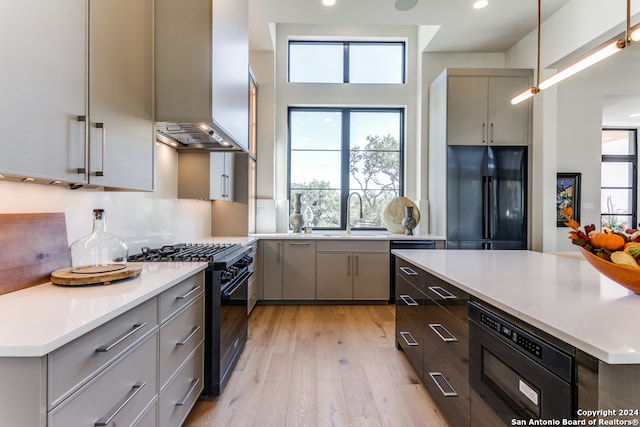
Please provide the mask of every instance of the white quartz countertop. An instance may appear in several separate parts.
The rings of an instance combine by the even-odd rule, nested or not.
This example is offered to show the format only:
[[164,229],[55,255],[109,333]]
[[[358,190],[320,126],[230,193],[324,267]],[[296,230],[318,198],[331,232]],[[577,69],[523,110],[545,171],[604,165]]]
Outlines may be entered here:
[[602,275],[585,261],[531,251],[419,250],[394,250],[392,253],[441,278],[467,292],[609,364],[640,364],[640,297]]
[[347,239],[356,240],[421,240],[435,240],[442,241],[447,239],[445,237],[431,234],[410,235],[400,234],[393,234],[387,231],[382,230],[378,231],[353,231],[349,235],[344,231],[316,231],[309,233],[294,233],[290,232],[286,233],[272,233],[254,234],[253,236],[259,239],[306,239],[337,240]]
[[162,262],[158,263],[142,263],[142,272],[136,277],[114,282],[109,285],[83,286],[59,286],[48,283],[5,294],[0,296],[0,357],[38,357],[43,356],[114,318],[171,287],[190,276],[205,269],[208,264],[203,262]]

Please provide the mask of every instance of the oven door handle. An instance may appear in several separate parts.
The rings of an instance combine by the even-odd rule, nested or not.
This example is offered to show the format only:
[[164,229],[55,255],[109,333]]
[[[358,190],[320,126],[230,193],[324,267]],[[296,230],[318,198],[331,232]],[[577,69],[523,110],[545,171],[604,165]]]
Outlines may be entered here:
[[233,287],[224,289],[221,293],[222,297],[227,297],[234,293],[253,273],[253,271],[246,271],[235,279],[234,281],[236,282]]

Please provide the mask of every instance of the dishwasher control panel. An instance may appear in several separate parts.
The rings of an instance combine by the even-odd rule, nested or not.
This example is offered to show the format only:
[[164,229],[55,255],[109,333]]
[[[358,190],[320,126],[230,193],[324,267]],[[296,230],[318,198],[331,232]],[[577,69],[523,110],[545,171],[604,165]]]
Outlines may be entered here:
[[505,322],[500,322],[484,313],[480,313],[480,322],[498,333],[512,342],[519,347],[538,358],[542,358],[542,347],[527,337],[515,327]]

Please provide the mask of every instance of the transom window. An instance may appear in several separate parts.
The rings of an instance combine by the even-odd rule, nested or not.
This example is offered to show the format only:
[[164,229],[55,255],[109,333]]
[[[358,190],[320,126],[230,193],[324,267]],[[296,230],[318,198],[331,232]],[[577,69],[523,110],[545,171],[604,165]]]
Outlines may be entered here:
[[298,83],[340,83],[401,84],[405,83],[405,42],[323,41],[289,41],[289,82]]
[[353,197],[351,205],[351,221],[353,228],[383,228],[381,212],[391,198],[403,195],[403,136],[404,110],[399,108],[351,108],[289,107],[289,200],[293,202],[296,193],[301,193],[302,213],[313,216],[312,222],[304,225],[324,229],[345,229],[347,200],[350,193],[356,192],[362,200],[363,218],[359,218],[358,197]]
[[628,228],[637,228],[637,217],[636,213],[637,199],[637,129],[603,129],[602,134],[601,194],[601,226],[610,228],[614,231],[623,232]]

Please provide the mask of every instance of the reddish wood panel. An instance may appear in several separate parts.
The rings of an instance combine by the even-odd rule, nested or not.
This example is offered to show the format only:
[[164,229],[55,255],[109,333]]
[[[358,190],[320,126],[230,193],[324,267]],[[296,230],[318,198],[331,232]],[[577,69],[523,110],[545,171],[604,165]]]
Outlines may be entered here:
[[22,213],[20,214],[0,214],[0,294],[6,293],[44,283],[50,281],[50,273],[56,270],[70,266],[65,217],[64,213]]

